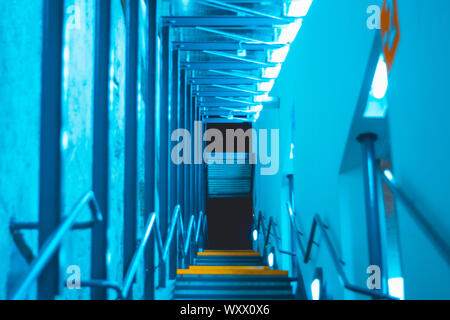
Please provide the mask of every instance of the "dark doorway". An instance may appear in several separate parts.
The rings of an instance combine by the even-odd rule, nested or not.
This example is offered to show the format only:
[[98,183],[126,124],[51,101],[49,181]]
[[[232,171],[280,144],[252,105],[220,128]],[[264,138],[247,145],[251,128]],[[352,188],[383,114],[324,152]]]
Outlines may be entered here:
[[[247,197],[238,196],[234,197],[220,197],[208,198],[206,204],[206,212],[208,216],[208,228],[209,244],[211,249],[216,249],[243,250],[252,248],[251,236],[252,220],[252,197]],[[226,149],[226,130],[231,129],[235,130],[240,129],[246,131],[252,128],[251,123],[209,123],[207,129],[216,128],[222,132],[224,152]],[[251,151],[251,140],[246,138],[244,152],[247,153]],[[234,152],[238,152],[235,139],[235,148]],[[230,177],[225,176],[225,179],[230,179]]]
[[208,198],[206,206],[206,211],[208,215],[208,230],[209,244],[211,249],[221,250],[225,249],[234,250],[241,250],[252,249],[251,235],[252,221],[252,202],[251,198]]

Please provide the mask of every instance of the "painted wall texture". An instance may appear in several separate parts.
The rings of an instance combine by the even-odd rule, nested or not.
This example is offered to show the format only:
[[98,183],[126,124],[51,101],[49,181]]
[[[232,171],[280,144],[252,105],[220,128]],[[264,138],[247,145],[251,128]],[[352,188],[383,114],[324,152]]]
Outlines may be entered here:
[[[309,235],[314,214],[318,213],[329,227],[329,234],[338,253],[345,262],[345,270],[349,279],[353,284],[365,287],[367,276],[366,270],[368,266],[364,200],[362,186],[362,175],[355,173],[340,174],[340,167],[351,122],[355,110],[376,31],[367,27],[369,5],[377,4],[381,6],[381,2],[365,1],[351,1],[337,2],[336,1],[314,1],[291,49],[271,94],[280,98],[281,110],[286,109],[291,105],[295,106],[294,162],[293,169],[295,185],[295,211],[299,228],[304,234],[302,240],[305,246]],[[308,295],[316,266],[322,268],[329,297],[337,299],[350,298],[366,299],[364,296],[356,295],[343,289],[322,238],[319,234],[316,239],[321,248],[313,247],[311,261],[307,264],[300,264]],[[280,129],[290,124],[289,114],[281,111],[280,122]],[[271,211],[278,212],[279,205],[274,203]],[[287,141],[281,141],[279,146],[289,145]]]
[[[391,134],[391,146],[393,169],[398,183],[442,236],[449,241],[450,219],[450,199],[447,194],[450,189],[450,170],[447,159],[450,155],[450,136],[448,132],[448,121],[450,114],[448,95],[448,76],[450,69],[450,45],[443,37],[443,30],[449,29],[450,3],[436,0],[427,2],[426,6],[411,6],[408,1],[399,1],[399,7],[401,38],[396,58],[391,72],[388,92],[389,110],[389,122]],[[404,206],[397,202],[399,216],[400,240],[405,286],[405,298],[410,299],[426,298],[433,299],[450,299],[450,269],[431,243],[410,216]]]
[[[295,105],[294,163],[293,170],[295,182],[295,211],[299,228],[308,236],[313,215],[317,212],[327,225],[329,234],[339,255],[345,263],[344,269],[351,283],[366,288],[367,269],[369,265],[367,229],[361,161],[361,154],[352,153],[359,165],[341,173],[340,169],[352,119],[355,113],[377,30],[366,27],[370,15],[366,9],[371,5],[381,5],[383,1],[339,1],[314,1],[270,95],[280,97],[280,111],[263,110],[256,126],[279,127],[284,133],[291,120],[285,110],[291,105]],[[388,140],[389,156],[397,182],[425,216],[447,241],[450,229],[449,210],[450,170],[446,164],[450,148],[448,129],[449,112],[446,86],[449,67],[448,58],[450,47],[442,37],[442,31],[448,29],[448,14],[450,5],[442,1],[432,1],[422,8],[407,1],[399,1],[401,40],[390,77],[387,96],[388,106]],[[378,181],[381,232],[383,251],[383,285],[387,286],[387,278],[404,277],[405,299],[448,299],[450,292],[448,287],[450,272],[448,265],[400,201],[396,198],[396,211],[398,215],[398,234],[396,228],[397,218],[386,217],[382,196],[382,183]],[[316,236],[320,248],[313,247],[312,258],[308,264],[300,264],[308,295],[316,266],[323,269],[328,298],[363,299],[367,297],[343,289],[322,238]],[[255,177],[260,185],[255,187],[255,197],[260,198],[264,194],[263,200],[257,201],[256,208],[282,222],[283,209],[278,191],[283,181],[278,177]],[[287,136],[280,133],[280,151],[290,143]],[[306,245],[307,236],[302,239]]]

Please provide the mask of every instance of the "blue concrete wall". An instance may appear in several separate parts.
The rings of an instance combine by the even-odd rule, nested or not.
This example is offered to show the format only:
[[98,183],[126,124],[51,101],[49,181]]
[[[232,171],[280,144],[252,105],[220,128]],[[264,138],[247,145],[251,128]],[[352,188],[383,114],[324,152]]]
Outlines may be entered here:
[[[63,66],[62,117],[62,209],[63,215],[68,214],[80,198],[88,191],[92,189],[92,125],[93,101],[92,97],[93,85],[94,42],[95,20],[95,1],[73,1],[65,1],[64,56]],[[91,246],[91,229],[70,231],[64,239],[60,252],[60,273],[65,279],[68,275],[67,270],[70,265],[77,265],[80,269],[82,279],[89,279],[91,266],[89,253]],[[64,286],[60,298],[75,299],[89,299],[91,290],[72,290]],[[87,207],[79,217],[80,221],[88,221],[92,217]]]
[[[34,221],[38,219],[39,154],[41,77],[42,29],[42,1],[17,0],[19,1],[0,1],[0,69],[1,73],[0,82],[0,126],[2,131],[0,135],[0,148],[2,152],[0,158],[0,256],[2,262],[0,266],[0,299],[4,299],[10,296],[20,280],[21,276],[27,269],[27,264],[16,248],[8,229],[11,218],[21,221]],[[37,231],[27,231],[24,238],[33,250],[37,250]],[[34,297],[35,293],[32,288],[30,297]]]

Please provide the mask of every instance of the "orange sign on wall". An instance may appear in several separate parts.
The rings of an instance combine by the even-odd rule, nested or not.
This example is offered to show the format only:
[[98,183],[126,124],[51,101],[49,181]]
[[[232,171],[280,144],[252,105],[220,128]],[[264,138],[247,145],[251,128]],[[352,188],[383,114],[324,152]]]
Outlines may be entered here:
[[400,39],[400,33],[399,18],[398,13],[397,0],[385,0],[381,12],[381,29],[383,49],[388,72],[390,72],[395,56]]

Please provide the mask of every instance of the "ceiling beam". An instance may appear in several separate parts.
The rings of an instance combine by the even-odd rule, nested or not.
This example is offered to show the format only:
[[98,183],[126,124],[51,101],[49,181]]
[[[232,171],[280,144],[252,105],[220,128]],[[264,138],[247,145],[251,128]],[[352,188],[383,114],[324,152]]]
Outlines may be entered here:
[[295,22],[298,18],[285,17],[277,19],[267,17],[253,16],[249,17],[243,16],[232,16],[219,15],[215,16],[168,16],[162,17],[163,26],[182,27],[196,27],[200,26],[211,27],[251,27],[249,28],[258,27],[273,27],[286,25]]
[[205,77],[203,78],[188,78],[188,84],[199,85],[216,85],[214,84],[223,85],[252,85],[258,83],[262,81],[252,79],[240,78],[233,78],[235,77],[225,78],[227,77],[221,78]]
[[234,42],[230,41],[226,42],[223,42],[172,42],[173,48],[178,50],[189,51],[201,51],[205,50],[218,51],[234,51],[239,50],[256,51],[260,51],[277,49],[282,48],[286,44],[274,42],[270,43],[246,43],[235,41]]
[[275,63],[266,63],[266,66],[256,64],[242,61],[197,61],[193,62],[181,62],[181,69],[200,70],[208,70],[212,69],[219,70],[257,70],[263,67],[275,67],[279,64]]

